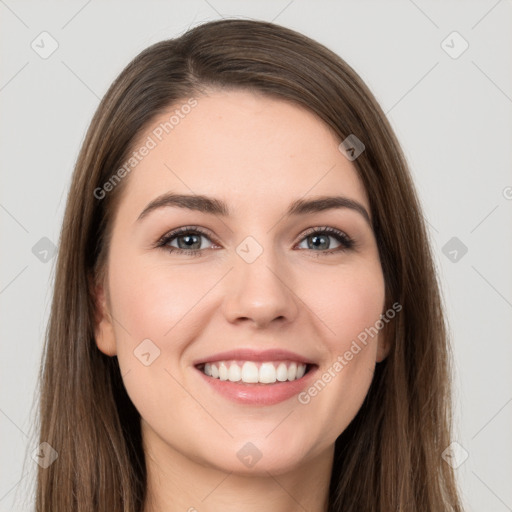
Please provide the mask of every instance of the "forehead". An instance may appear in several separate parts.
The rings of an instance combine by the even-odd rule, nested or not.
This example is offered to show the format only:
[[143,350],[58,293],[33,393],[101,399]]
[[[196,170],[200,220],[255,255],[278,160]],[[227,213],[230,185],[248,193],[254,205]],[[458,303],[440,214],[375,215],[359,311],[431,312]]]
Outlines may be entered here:
[[233,211],[243,211],[283,207],[287,206],[291,200],[310,195],[342,194],[358,201],[369,208],[365,190],[352,163],[337,149],[340,141],[328,126],[313,113],[302,107],[287,101],[243,90],[212,91],[208,94],[181,100],[154,119],[138,138],[133,148],[135,152],[144,145],[150,148],[131,171],[123,203],[128,199],[133,208],[142,209],[146,203],[158,195],[171,190],[180,193],[211,195],[220,198],[233,205]]

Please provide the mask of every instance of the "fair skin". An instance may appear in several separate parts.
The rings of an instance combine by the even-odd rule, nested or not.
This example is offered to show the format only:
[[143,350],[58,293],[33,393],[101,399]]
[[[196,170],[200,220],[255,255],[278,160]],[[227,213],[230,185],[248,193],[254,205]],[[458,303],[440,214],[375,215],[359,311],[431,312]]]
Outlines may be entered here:
[[[363,214],[349,207],[285,216],[291,202],[325,196],[343,196],[359,203],[370,214],[369,199],[352,163],[338,149],[339,140],[313,113],[287,102],[245,91],[216,91],[197,97],[198,104],[145,157],[130,174],[115,216],[107,266],[107,278],[97,292],[101,312],[96,328],[97,347],[108,356],[117,355],[126,390],[140,415],[148,475],[148,498],[144,512],[207,511],[326,511],[335,440],[356,415],[370,387],[375,364],[385,358],[388,348],[380,332],[307,404],[299,402],[296,395],[273,405],[235,403],[208,385],[192,362],[213,354],[242,347],[258,350],[280,348],[298,353],[316,364],[316,380],[346,351],[359,333],[376,322],[384,311],[384,281],[374,234]],[[138,221],[139,215],[153,199],[170,191],[177,194],[204,195],[224,201],[231,212],[228,217],[174,206],[155,209]],[[169,231],[186,226],[201,227],[208,235],[198,235],[197,255],[173,253],[153,245]],[[311,245],[314,235],[305,235],[309,228],[329,226],[354,239],[356,247],[326,254],[327,250],[344,248],[329,232],[318,249]],[[160,355],[147,367],[133,354],[139,344],[147,338],[160,349]],[[264,252],[249,264],[236,248],[250,235]],[[236,453],[250,441],[262,457],[251,467],[243,464]],[[155,120],[139,140],[144,141],[157,124],[169,120],[168,112]],[[167,244],[176,249],[186,247],[184,234]]]

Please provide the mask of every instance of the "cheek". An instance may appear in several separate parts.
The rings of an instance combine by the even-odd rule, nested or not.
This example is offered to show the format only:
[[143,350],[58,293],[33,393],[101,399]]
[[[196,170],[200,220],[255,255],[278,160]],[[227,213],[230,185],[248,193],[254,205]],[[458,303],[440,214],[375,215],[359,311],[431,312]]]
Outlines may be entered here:
[[322,414],[331,418],[331,433],[334,438],[341,432],[356,415],[367,393],[373,377],[379,338],[379,330],[374,327],[383,312],[385,301],[385,285],[383,275],[377,259],[371,264],[348,266],[339,268],[327,278],[314,279],[316,287],[311,279],[309,290],[316,290],[308,296],[316,313],[328,329],[321,329],[326,333],[323,339],[329,355],[315,384],[303,396],[303,404],[310,400],[313,408],[320,409]]
[[142,339],[146,338],[167,339],[172,331],[195,307],[215,282],[216,278],[212,274],[206,275],[188,270],[171,269],[165,265],[154,265],[150,266],[141,264],[140,266],[132,265],[123,269],[121,264],[113,271],[110,286],[116,295],[112,294],[112,301],[116,306],[117,315],[124,320],[123,324],[133,337]]
[[187,343],[187,337],[182,334],[191,332],[191,323],[196,317],[194,307],[215,281],[215,276],[204,276],[196,273],[180,271],[161,264],[148,265],[135,256],[123,258],[118,256],[115,267],[110,269],[110,286],[112,303],[115,307],[114,312],[117,355],[125,387],[130,398],[142,416],[148,418],[161,418],[170,422],[175,420],[171,406],[163,412],[162,407],[166,399],[172,399],[173,407],[183,411],[190,406],[190,397],[177,382],[174,378],[181,380],[177,362]]
[[342,267],[320,279],[312,279],[307,289],[310,289],[308,302],[315,305],[314,310],[327,328],[326,333],[331,351],[339,353],[348,349],[352,341],[359,337],[364,339],[364,333],[374,326],[383,311],[385,302],[385,287],[380,265],[372,264],[373,265]]

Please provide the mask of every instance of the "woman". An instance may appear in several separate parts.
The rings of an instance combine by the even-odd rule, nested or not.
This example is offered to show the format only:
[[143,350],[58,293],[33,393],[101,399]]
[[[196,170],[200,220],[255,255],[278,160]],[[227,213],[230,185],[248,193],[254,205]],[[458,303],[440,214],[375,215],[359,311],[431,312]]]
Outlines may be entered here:
[[94,115],[74,172],[62,230],[54,294],[42,373],[41,440],[59,455],[38,473],[37,511],[144,512],[186,510],[239,510],[382,511],[462,511],[451,467],[440,456],[450,443],[449,353],[438,284],[419,203],[401,149],[379,105],[357,74],[340,58],[321,45],[293,31],[269,23],[244,20],[223,20],[200,25],[176,39],[157,43],[137,56],[113,83]]

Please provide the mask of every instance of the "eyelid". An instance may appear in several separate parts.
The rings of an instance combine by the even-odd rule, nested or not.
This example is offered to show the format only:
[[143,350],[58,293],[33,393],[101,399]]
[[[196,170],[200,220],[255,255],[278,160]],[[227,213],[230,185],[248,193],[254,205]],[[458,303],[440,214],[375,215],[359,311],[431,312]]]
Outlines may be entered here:
[[158,247],[162,246],[169,241],[169,238],[173,237],[173,238],[185,233],[196,232],[208,238],[213,242],[220,245],[210,231],[198,226],[188,225],[177,228],[171,230],[167,232],[158,239],[154,245]]
[[321,251],[309,251],[313,253],[317,252],[318,255],[325,254],[330,254],[344,252],[342,251],[354,250],[358,248],[358,243],[344,231],[340,229],[329,226],[314,226],[301,233],[300,237],[297,243],[299,243],[308,237],[317,233],[322,234],[326,234],[338,240],[338,241],[342,246],[342,248],[338,248]]
[[319,233],[326,233],[334,235],[338,235],[344,237],[348,241],[352,240],[350,236],[340,229],[334,228],[330,226],[313,226],[315,227],[308,228],[302,232],[298,241],[302,241],[306,237],[312,234]]

